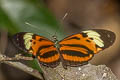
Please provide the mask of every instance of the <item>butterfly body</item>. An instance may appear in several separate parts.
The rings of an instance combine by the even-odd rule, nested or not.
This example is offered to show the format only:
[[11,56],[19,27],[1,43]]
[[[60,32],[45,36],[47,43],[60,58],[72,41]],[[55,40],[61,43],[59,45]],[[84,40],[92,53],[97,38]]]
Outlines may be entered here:
[[26,32],[22,32],[18,33],[13,37],[13,41],[17,47],[21,49],[22,50],[27,51],[25,52],[30,53],[38,58],[41,64],[46,66],[54,68],[54,67],[58,66],[60,62],[62,62],[64,68],[68,67],[66,66],[79,66],[85,64],[90,60],[91,60],[94,55],[95,54],[101,51],[110,46],[114,43],[115,39],[115,34],[112,32],[107,30],[99,29],[93,29],[91,30],[82,31],[81,33],[75,34],[72,35],[67,37],[60,41],[59,42],[55,36],[52,38],[54,38],[53,41],[49,40],[49,39],[42,36],[40,36],[36,34]]

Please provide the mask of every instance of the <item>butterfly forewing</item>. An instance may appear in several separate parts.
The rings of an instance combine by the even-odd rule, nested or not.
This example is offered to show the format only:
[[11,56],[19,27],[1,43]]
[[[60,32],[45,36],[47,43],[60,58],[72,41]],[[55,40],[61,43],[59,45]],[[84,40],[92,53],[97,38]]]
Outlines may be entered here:
[[68,37],[67,37],[61,41],[59,42],[60,46],[60,50],[59,48],[61,54],[63,58],[63,63],[64,61],[65,65],[74,66],[78,66],[83,64],[89,61],[93,57],[95,53],[97,53],[102,50],[112,45],[115,39],[115,34],[113,32],[101,29],[95,29],[91,30],[87,30],[82,32],[82,33],[72,35]]
[[25,52],[31,53],[38,58],[41,64],[51,67],[56,67],[59,63],[60,58],[59,55],[60,55],[57,51],[56,47],[54,46],[54,42],[53,42],[46,38],[32,33],[22,32],[21,33],[17,33],[15,36],[14,34],[13,41],[17,47],[18,47],[22,50],[27,51]]

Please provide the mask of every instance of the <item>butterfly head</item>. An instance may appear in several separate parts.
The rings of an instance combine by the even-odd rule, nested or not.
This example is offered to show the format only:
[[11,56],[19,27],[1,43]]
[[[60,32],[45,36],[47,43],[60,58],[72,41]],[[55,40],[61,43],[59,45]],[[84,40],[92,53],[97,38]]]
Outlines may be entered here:
[[54,35],[52,36],[52,40],[56,43],[58,40],[57,41],[57,37],[58,36]]

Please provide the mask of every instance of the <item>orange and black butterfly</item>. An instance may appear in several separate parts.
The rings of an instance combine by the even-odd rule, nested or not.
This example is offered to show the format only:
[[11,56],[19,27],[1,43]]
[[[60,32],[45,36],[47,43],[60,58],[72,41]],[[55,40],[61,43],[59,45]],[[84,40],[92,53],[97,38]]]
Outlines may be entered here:
[[54,67],[58,66],[60,62],[62,62],[64,69],[67,66],[79,66],[85,64],[90,60],[93,58],[94,54],[95,54],[107,48],[113,44],[115,40],[115,34],[112,32],[107,30],[101,29],[93,29],[91,30],[87,30],[83,31],[80,33],[72,35],[69,36],[60,41],[58,41],[55,37],[53,41],[46,38],[42,36],[40,36],[36,34],[26,32],[22,32],[18,33],[17,34],[13,36],[13,41],[17,47],[21,49],[22,50],[27,51],[25,52],[30,53],[38,58],[40,63],[43,65],[54,68]]

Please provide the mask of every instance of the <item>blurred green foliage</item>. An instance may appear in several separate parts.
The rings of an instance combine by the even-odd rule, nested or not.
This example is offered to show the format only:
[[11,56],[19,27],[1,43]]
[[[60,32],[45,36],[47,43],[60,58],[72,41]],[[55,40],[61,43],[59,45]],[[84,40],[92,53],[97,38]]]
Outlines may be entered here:
[[[58,38],[62,37],[63,36],[63,32],[61,28],[60,30],[60,26],[61,26],[54,16],[52,14],[45,6],[42,1],[43,0],[0,0],[0,29],[2,29],[3,28],[8,30],[8,32],[12,35],[18,32],[32,32],[49,38],[53,35],[54,35],[57,29],[57,34]],[[24,23],[29,23],[32,25],[28,25]],[[34,64],[35,66],[33,67],[37,67],[36,63]]]
[[[9,32],[15,34],[13,33],[24,31],[36,33],[49,38],[50,35],[54,35],[56,30],[58,31],[58,36],[60,37],[64,35],[62,34],[59,35],[59,33],[62,33],[62,30],[59,28],[57,28],[61,26],[60,25],[53,15],[52,14],[46,7],[43,3],[42,1],[38,0],[0,0],[0,27],[5,27]],[[32,26],[25,24],[27,22],[31,24],[35,26]]]

